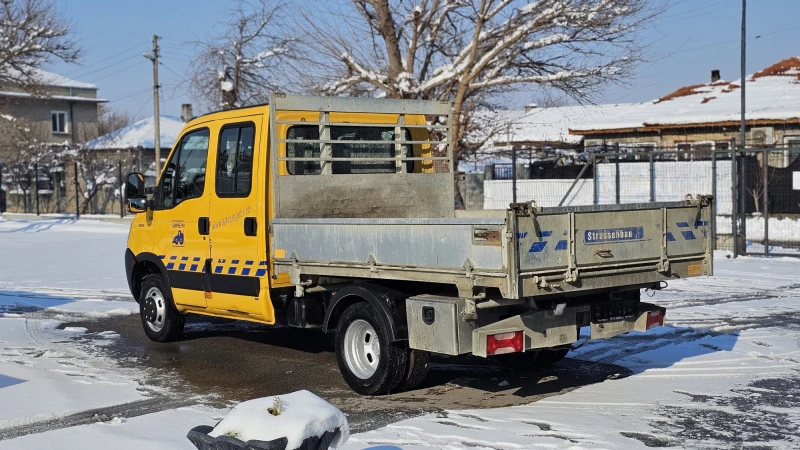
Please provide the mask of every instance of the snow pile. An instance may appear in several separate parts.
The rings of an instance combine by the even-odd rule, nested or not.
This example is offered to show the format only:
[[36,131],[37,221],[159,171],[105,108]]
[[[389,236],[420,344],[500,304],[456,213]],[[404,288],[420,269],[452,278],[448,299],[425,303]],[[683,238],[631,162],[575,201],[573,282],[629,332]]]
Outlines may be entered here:
[[[320,436],[327,431],[341,430],[330,445],[334,448],[340,448],[349,439],[349,426],[344,413],[309,391],[303,390],[277,397],[266,397],[243,402],[236,406],[225,419],[220,422],[209,435],[215,437],[226,435],[244,441],[254,440],[269,441],[284,437],[288,438],[287,450],[298,448],[306,438]],[[269,410],[274,408],[280,403],[282,411],[279,415],[273,415]]]
[[[155,130],[155,122],[154,117],[149,117],[88,142],[86,147],[92,150],[101,149],[123,149],[140,148],[153,149],[155,146],[154,140]],[[171,148],[185,125],[183,121],[178,117],[166,115],[161,115],[160,124],[160,144],[162,148]]]

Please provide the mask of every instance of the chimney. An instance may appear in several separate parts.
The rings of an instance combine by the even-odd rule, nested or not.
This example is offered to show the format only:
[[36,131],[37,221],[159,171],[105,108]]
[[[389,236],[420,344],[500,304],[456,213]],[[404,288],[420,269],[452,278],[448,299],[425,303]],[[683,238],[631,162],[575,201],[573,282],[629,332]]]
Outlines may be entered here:
[[530,103],[525,106],[525,111],[526,113],[538,108],[538,105],[535,103]]
[[713,83],[718,82],[721,78],[720,74],[720,70],[716,69],[713,69],[711,72],[711,82]]
[[182,104],[181,109],[181,119],[184,123],[188,123],[193,117],[193,111],[192,104]]

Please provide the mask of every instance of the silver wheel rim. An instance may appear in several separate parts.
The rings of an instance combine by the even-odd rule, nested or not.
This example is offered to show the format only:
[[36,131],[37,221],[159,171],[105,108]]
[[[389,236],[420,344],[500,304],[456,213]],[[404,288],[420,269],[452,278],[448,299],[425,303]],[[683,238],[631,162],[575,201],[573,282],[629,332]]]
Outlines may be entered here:
[[147,318],[146,323],[150,329],[155,332],[159,332],[163,329],[166,313],[166,309],[165,300],[160,290],[156,287],[152,287],[147,292],[145,299],[145,301],[152,300],[155,305],[155,319],[151,321]]
[[344,343],[344,357],[350,371],[357,377],[361,379],[367,379],[374,375],[378,367],[380,356],[380,343],[377,334],[372,326],[366,321],[361,319],[357,319],[350,324],[345,332]]

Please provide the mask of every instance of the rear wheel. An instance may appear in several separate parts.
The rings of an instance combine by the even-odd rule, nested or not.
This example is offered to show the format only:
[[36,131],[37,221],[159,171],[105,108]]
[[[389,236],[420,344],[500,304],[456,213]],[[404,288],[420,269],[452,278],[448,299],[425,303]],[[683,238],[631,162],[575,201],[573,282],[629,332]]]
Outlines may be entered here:
[[426,377],[430,361],[430,353],[422,350],[410,349],[408,359],[408,368],[406,372],[406,375],[399,389],[400,391],[412,390],[418,387]]
[[152,274],[145,277],[142,282],[139,302],[140,310],[140,317],[144,331],[151,340],[158,342],[171,342],[179,339],[183,333],[185,318],[175,307],[170,290],[160,275]]
[[339,369],[348,385],[356,392],[363,395],[373,395],[384,394],[394,391],[404,380],[408,366],[408,351],[404,344],[391,342],[389,334],[375,308],[364,301],[349,306],[343,313],[339,321],[336,338],[336,353]]

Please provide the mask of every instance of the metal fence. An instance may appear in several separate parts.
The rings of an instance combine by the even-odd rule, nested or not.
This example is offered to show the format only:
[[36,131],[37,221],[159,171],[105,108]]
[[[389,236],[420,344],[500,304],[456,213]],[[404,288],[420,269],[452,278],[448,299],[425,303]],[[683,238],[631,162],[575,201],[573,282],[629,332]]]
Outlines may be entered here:
[[[673,149],[647,152],[594,153],[571,164],[551,161],[517,165],[514,171],[509,164],[496,165],[487,173],[493,180],[484,183],[484,209],[504,209],[514,197],[519,202],[534,201],[540,206],[640,203],[683,200],[687,195],[714,195],[717,236],[713,241],[716,248],[730,250],[737,254],[751,254],[800,256],[800,147],[773,148],[749,148],[732,152],[728,150],[677,151]],[[508,179],[511,172],[517,172],[517,179]]]
[[88,173],[93,167],[82,167],[76,162],[66,161],[62,163],[43,165],[36,164],[28,165],[0,165],[0,213],[53,214],[68,214],[78,216],[85,214],[113,214],[123,217],[125,213],[121,195],[123,188],[121,184],[124,174],[132,169],[121,160],[111,167],[104,168],[101,174]]

